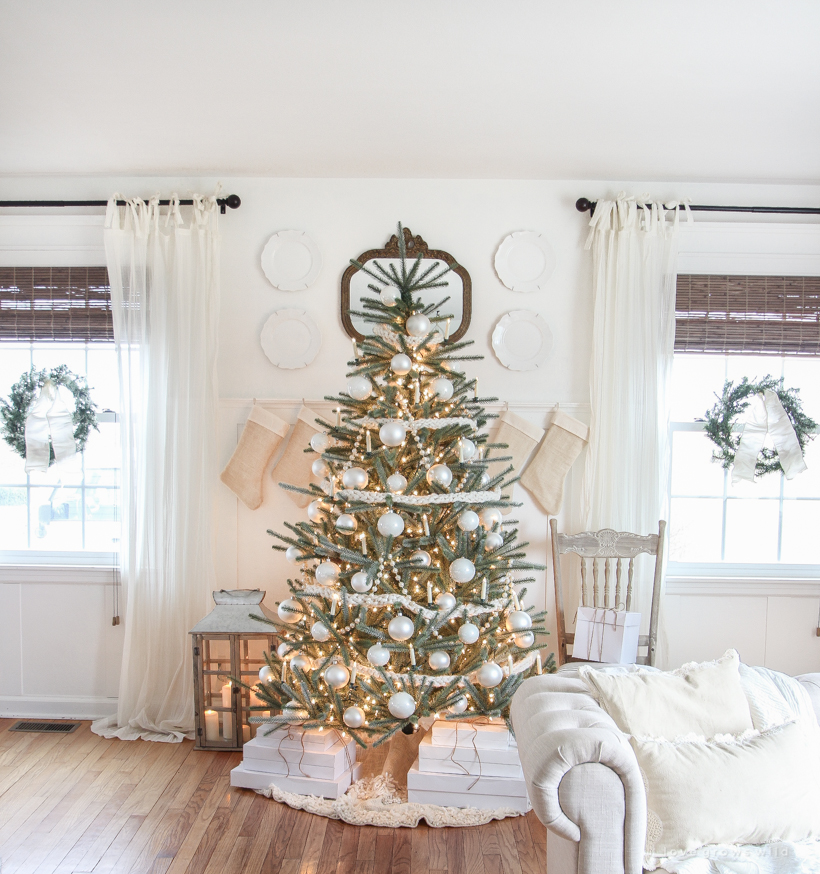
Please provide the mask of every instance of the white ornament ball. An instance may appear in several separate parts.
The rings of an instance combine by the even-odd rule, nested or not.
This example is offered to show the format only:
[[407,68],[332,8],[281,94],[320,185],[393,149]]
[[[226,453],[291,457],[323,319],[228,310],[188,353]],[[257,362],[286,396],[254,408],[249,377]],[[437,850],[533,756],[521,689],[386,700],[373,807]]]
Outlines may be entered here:
[[301,653],[300,653],[292,657],[290,663],[290,667],[295,670],[298,669],[304,672],[308,672],[312,669],[313,665],[311,658]]
[[452,381],[443,377],[441,377],[434,380],[431,385],[431,388],[440,399],[446,401],[452,398],[454,391],[454,387]]
[[530,631],[526,631],[514,635],[515,646],[524,649],[531,647],[534,643],[535,639],[534,634]]
[[466,583],[471,581],[475,576],[476,571],[473,562],[465,557],[460,557],[451,563],[449,569],[450,577],[457,583]]
[[388,512],[379,517],[377,524],[378,531],[384,536],[391,536],[395,537],[400,535],[404,530],[405,524],[402,516],[394,512]]
[[485,549],[490,550],[495,550],[499,548],[503,545],[503,535],[497,532],[490,532],[486,535],[485,542]]
[[476,679],[478,683],[486,688],[492,688],[498,686],[503,680],[504,676],[502,668],[496,662],[490,661],[483,664],[476,673]]
[[329,666],[324,672],[324,677],[325,681],[331,688],[336,689],[342,688],[348,684],[350,679],[350,673],[346,666],[339,664],[335,664]]
[[445,651],[434,651],[429,656],[428,662],[431,669],[437,671],[442,671],[448,669],[451,662],[450,655]]
[[274,671],[268,665],[264,665],[259,671],[259,681],[262,683],[267,683],[273,680],[275,676]]
[[277,655],[283,659],[289,653],[291,649],[291,645],[286,642],[283,642],[278,645],[277,650]]
[[342,477],[343,486],[347,489],[365,489],[369,481],[369,475],[367,471],[360,467],[351,467],[343,472]]
[[368,573],[361,571],[354,574],[351,579],[351,586],[356,593],[364,593],[370,590],[372,584],[368,577]]
[[396,692],[388,699],[388,709],[393,716],[398,719],[408,719],[415,711],[416,707],[416,703],[412,696],[405,692]]
[[488,473],[485,471],[481,473],[480,482],[480,486],[485,489],[489,484],[491,479]]
[[314,500],[308,505],[307,512],[307,516],[311,522],[318,523],[323,519],[323,514],[327,507],[319,500]]
[[468,438],[462,438],[461,441],[463,455],[466,461],[474,457],[476,453],[476,446],[474,442]]
[[311,627],[310,631],[312,638],[318,642],[325,642],[329,639],[331,634],[328,628],[320,621],[315,621]]
[[303,616],[301,605],[295,599],[286,599],[280,603],[277,609],[277,614],[280,620],[284,622],[293,624],[298,622]]
[[319,458],[314,460],[311,467],[313,475],[319,478],[327,477],[330,472],[330,468],[323,458]]
[[461,641],[466,644],[473,644],[479,639],[480,633],[480,629],[474,624],[469,622],[462,625],[459,630],[458,634]]
[[413,621],[408,617],[401,615],[393,618],[388,625],[388,633],[393,640],[398,641],[405,641],[410,639],[413,635],[415,629]]
[[401,296],[400,290],[392,286],[387,286],[380,291],[380,299],[383,304],[388,307],[395,306]]
[[389,661],[391,652],[380,644],[374,644],[367,650],[367,659],[370,664],[374,666],[379,667],[386,665]]
[[334,582],[338,579],[339,573],[339,566],[332,562],[325,561],[318,565],[314,573],[316,581],[323,584]]
[[524,631],[532,627],[532,620],[529,614],[524,611],[516,610],[518,611],[511,611],[506,617],[505,624],[508,632],[517,632]]
[[425,315],[421,313],[416,313],[407,318],[405,325],[407,331],[411,336],[418,337],[425,337],[431,330],[431,323],[429,318]]
[[346,534],[350,534],[356,531],[358,524],[356,519],[352,514],[340,514],[335,523],[336,529],[341,533]]
[[409,560],[412,563],[420,567],[431,567],[432,559],[429,553],[425,550],[417,550],[410,555]]
[[362,708],[356,706],[352,706],[345,709],[343,713],[343,721],[346,726],[352,729],[357,729],[364,725],[365,719],[365,714]]
[[350,397],[356,400],[365,400],[370,397],[373,388],[371,382],[366,378],[362,376],[353,376],[348,379],[347,384],[347,392]]
[[329,447],[329,438],[327,433],[321,431],[314,434],[310,439],[310,446],[315,452],[322,453]]
[[426,475],[427,482],[431,484],[435,483],[445,488],[449,486],[453,478],[452,472],[446,464],[438,463],[429,468]]
[[295,546],[291,546],[286,549],[285,556],[288,562],[293,564],[297,564],[299,559],[302,555],[301,551]]
[[409,356],[403,353],[398,353],[391,358],[390,366],[394,373],[400,376],[408,374],[412,367],[412,362]]
[[401,473],[395,473],[387,477],[386,484],[391,493],[396,493],[403,492],[407,485],[407,480]]
[[479,525],[479,519],[478,514],[471,510],[464,510],[459,516],[457,522],[458,526],[462,531],[469,532],[475,530]]
[[500,510],[496,508],[491,507],[482,509],[479,514],[480,523],[485,529],[490,530],[497,524],[500,524],[502,520],[502,516]]
[[392,447],[399,446],[405,440],[406,434],[406,426],[401,420],[397,420],[384,423],[379,430],[379,438],[383,445]]
[[451,592],[442,592],[435,597],[435,602],[438,607],[443,610],[450,610],[456,606],[456,598]]
[[287,718],[288,723],[292,725],[300,725],[309,718],[309,712],[300,706],[298,702],[292,701],[285,704],[283,708],[283,712]]
[[468,707],[468,703],[466,697],[461,696],[448,708],[452,713],[458,714],[462,713],[466,711]]

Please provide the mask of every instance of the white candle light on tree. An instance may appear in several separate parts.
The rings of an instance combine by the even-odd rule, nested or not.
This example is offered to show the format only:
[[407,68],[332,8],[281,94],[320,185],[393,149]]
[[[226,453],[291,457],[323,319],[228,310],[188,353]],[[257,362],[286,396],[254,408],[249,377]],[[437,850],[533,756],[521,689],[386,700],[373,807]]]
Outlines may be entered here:
[[336,427],[339,428],[341,427],[341,411],[340,407],[336,407]]
[[542,675],[542,666],[541,655],[539,651],[536,655],[536,671],[538,675]]
[[423,527],[425,536],[430,537],[430,532],[429,525],[427,515],[423,513],[422,517]]
[[446,318],[444,336],[445,341],[449,340],[450,328],[451,318]]
[[355,337],[350,339],[352,339],[353,355],[354,359],[358,359],[359,355]]
[[409,653],[411,665],[416,666],[416,659],[415,652],[413,644],[409,644]]
[[371,453],[372,451],[371,434],[368,428],[365,433],[366,441],[366,449],[367,453]]
[[363,531],[360,535],[361,551],[363,556],[367,556],[367,549],[366,536]]
[[484,577],[482,582],[481,595],[481,601],[487,601],[487,596],[488,582],[486,577]]
[[428,581],[427,584],[427,599],[429,605],[433,602],[432,593],[432,582]]

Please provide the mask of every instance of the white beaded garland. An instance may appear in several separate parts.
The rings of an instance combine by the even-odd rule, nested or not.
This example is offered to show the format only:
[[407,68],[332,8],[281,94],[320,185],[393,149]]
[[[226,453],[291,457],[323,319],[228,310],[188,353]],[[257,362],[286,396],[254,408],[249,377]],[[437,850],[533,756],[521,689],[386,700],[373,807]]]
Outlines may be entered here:
[[281,621],[292,624],[297,623],[303,616],[301,604],[293,599],[286,599],[280,603],[277,609],[277,615]]
[[347,489],[357,489],[362,490],[367,487],[369,480],[369,475],[367,471],[360,467],[351,467],[342,473],[342,480],[343,486]]
[[474,624],[469,622],[462,625],[459,630],[458,635],[461,641],[466,644],[473,644],[479,639],[480,633],[480,629]]
[[393,716],[398,719],[408,719],[415,711],[416,707],[416,703],[412,696],[405,692],[397,692],[392,694],[388,701],[388,709]]
[[268,665],[264,665],[259,671],[259,681],[262,683],[267,683],[274,679],[275,675],[273,670]]
[[490,530],[496,525],[501,523],[502,517],[500,510],[497,508],[489,507],[481,510],[479,514],[480,523],[485,529]]
[[414,564],[421,567],[431,567],[432,560],[430,553],[425,550],[417,550],[412,553],[409,558],[409,561]]
[[324,452],[329,447],[329,437],[327,433],[319,431],[310,438],[310,445],[313,450],[318,453]]
[[313,475],[319,478],[327,477],[330,472],[330,468],[323,458],[319,458],[313,461],[311,468]]
[[342,688],[348,684],[350,679],[350,673],[346,666],[339,664],[329,665],[324,672],[324,677],[325,681],[331,688],[336,689]]
[[403,353],[398,353],[391,358],[390,366],[394,373],[400,376],[406,375],[412,369],[412,362],[409,356]]
[[476,681],[482,686],[486,688],[492,688],[499,685],[503,680],[504,676],[502,668],[492,660],[483,664],[476,673]]
[[451,662],[450,655],[445,651],[439,651],[431,652],[428,659],[429,666],[432,670],[439,671],[445,670],[449,667]]
[[358,524],[357,520],[352,514],[340,514],[335,523],[335,527],[340,533],[347,534],[351,534],[356,531]]
[[384,423],[379,430],[379,438],[383,445],[392,447],[399,446],[406,439],[406,427],[403,421],[399,420]]
[[321,621],[317,621],[312,624],[310,631],[312,638],[318,642],[325,642],[329,639],[331,634],[328,628]]
[[286,560],[291,563],[296,564],[302,555],[301,551],[295,546],[291,546],[286,549],[285,554]]
[[362,376],[351,376],[347,382],[347,392],[350,397],[356,400],[365,400],[371,396],[373,387],[370,381],[366,378]]
[[407,485],[407,480],[401,473],[394,473],[387,478],[386,483],[387,487],[392,494],[403,492]]
[[319,564],[314,573],[316,581],[322,584],[334,582],[338,579],[340,569],[339,566],[332,562],[326,561]]
[[475,576],[476,571],[475,566],[472,561],[465,557],[460,557],[453,561],[449,567],[449,576],[457,583],[466,583],[471,581]]
[[443,610],[450,610],[457,605],[456,598],[451,592],[442,592],[436,596],[435,601],[436,605]]
[[377,523],[377,530],[384,536],[391,536],[395,537],[400,535],[404,530],[405,524],[401,515],[391,511],[380,516]]
[[532,620],[530,616],[526,611],[515,610],[507,614],[505,622],[506,628],[508,632],[521,632],[532,627]]
[[418,337],[424,337],[431,331],[431,323],[429,318],[422,313],[417,313],[408,317],[405,324],[406,330],[411,336]]
[[377,667],[385,666],[389,662],[390,656],[390,651],[378,643],[371,646],[367,652],[367,659],[370,664]]
[[454,387],[452,381],[443,377],[441,377],[434,380],[431,385],[431,388],[440,399],[446,401],[452,398],[454,391]]
[[449,467],[443,463],[437,463],[429,468],[426,475],[427,482],[431,484],[435,483],[444,487],[448,487],[452,481],[453,475]]
[[351,586],[356,593],[364,593],[370,590],[372,583],[368,578],[368,574],[363,571],[359,571],[352,576],[351,581]]
[[408,617],[400,615],[393,618],[388,625],[388,633],[391,638],[396,641],[402,641],[409,640],[413,635],[415,629],[413,621]]
[[471,510],[464,510],[459,516],[457,522],[458,527],[463,531],[468,532],[475,530],[479,525],[479,519],[478,514]]
[[365,719],[365,714],[362,708],[355,706],[350,706],[343,711],[343,721],[346,726],[352,729],[357,729],[364,725]]
[[503,545],[503,536],[497,532],[490,532],[486,535],[485,542],[485,549],[490,550],[495,550],[499,548]]

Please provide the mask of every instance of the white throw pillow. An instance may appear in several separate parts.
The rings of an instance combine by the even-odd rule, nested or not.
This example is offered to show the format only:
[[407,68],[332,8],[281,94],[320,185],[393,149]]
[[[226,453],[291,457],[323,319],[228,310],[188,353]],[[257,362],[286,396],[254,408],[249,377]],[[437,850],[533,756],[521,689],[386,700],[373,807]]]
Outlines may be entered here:
[[749,706],[741,685],[738,671],[739,659],[736,650],[730,650],[721,658],[712,662],[687,664],[676,670],[668,672],[644,672],[616,675],[603,674],[588,666],[582,666],[578,671],[599,699],[601,705],[623,732],[632,735],[670,739],[691,734],[709,738],[719,734],[740,734],[753,728]]
[[745,737],[671,741],[659,739],[630,738],[643,775],[647,793],[648,821],[646,851],[648,864],[660,857],[681,855],[708,844],[726,843],[759,844],[774,841],[795,841],[820,838],[820,733],[816,727],[794,722],[762,733],[751,730]]

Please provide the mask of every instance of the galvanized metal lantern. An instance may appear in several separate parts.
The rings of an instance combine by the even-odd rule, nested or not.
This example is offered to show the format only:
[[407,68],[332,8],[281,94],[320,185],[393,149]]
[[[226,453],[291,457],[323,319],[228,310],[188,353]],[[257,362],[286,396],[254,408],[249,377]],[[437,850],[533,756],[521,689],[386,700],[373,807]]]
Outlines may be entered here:
[[252,686],[257,681],[260,668],[266,664],[264,653],[272,651],[277,646],[277,636],[272,627],[259,620],[275,618],[261,603],[266,593],[257,590],[224,590],[212,592],[216,607],[192,629],[195,708],[196,749],[241,750],[244,743],[256,734],[256,725],[251,725],[250,716],[270,716],[269,712],[249,709],[264,704],[252,692],[232,682],[231,678],[237,678]]

